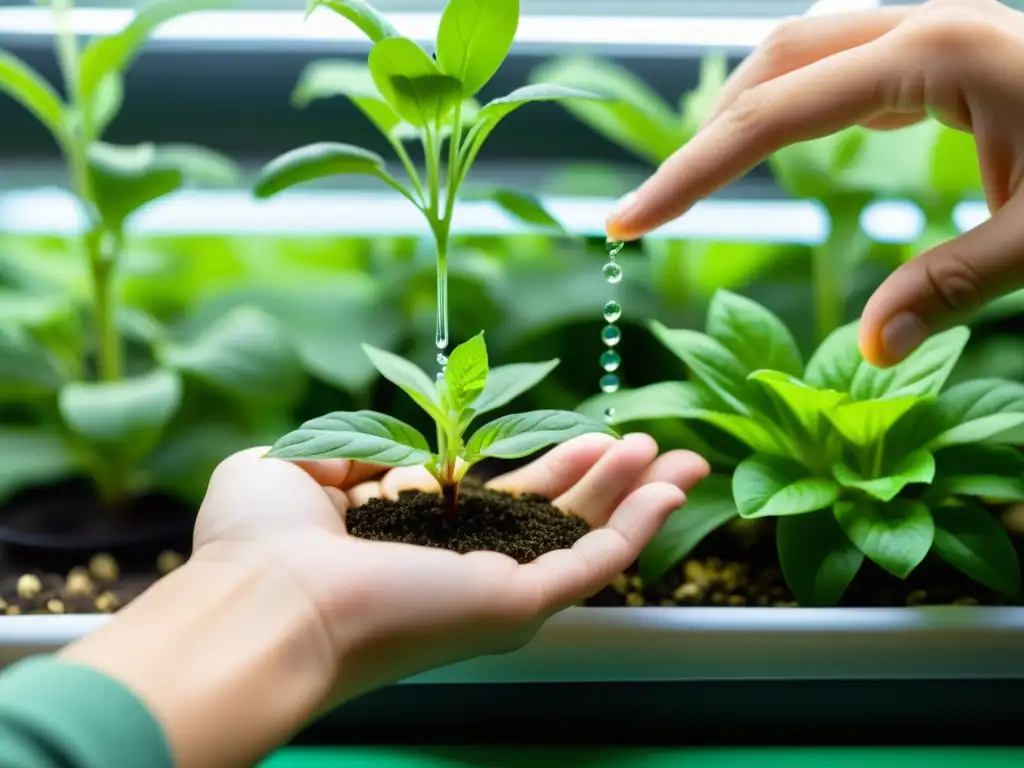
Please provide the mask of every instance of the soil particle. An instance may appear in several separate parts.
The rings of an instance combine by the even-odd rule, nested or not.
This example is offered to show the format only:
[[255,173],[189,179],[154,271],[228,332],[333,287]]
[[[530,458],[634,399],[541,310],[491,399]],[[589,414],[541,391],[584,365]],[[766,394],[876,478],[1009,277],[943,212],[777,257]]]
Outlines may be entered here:
[[446,516],[440,494],[414,491],[401,493],[397,500],[374,499],[346,514],[347,528],[352,535],[365,539],[396,542],[447,549],[460,553],[482,550],[495,551],[509,556],[521,563],[527,563],[547,552],[570,547],[591,529],[586,521],[579,517],[565,514],[543,497],[535,494],[514,495],[478,487],[464,486],[460,492],[458,517],[451,519]]

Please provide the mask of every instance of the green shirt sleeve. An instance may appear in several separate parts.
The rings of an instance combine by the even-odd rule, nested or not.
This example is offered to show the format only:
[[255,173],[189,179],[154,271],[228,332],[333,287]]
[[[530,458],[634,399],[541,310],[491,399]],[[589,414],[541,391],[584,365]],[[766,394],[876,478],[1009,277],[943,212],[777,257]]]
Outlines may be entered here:
[[17,663],[0,674],[0,767],[13,768],[173,768],[173,762],[167,742],[159,724],[139,699],[121,684],[93,669],[47,657],[33,657]]

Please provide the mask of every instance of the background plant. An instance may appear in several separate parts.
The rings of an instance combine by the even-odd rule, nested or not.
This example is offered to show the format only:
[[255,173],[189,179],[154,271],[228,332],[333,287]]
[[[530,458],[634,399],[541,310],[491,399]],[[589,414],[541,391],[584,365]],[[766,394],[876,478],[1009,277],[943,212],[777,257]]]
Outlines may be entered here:
[[791,333],[778,317],[754,301],[722,291],[711,302],[705,331],[671,330],[656,322],[651,330],[689,369],[693,381],[671,382],[594,398],[580,407],[583,413],[597,413],[614,406],[616,423],[645,419],[684,419],[708,424],[743,447],[745,455],[728,476],[720,473],[691,496],[690,504],[675,513],[640,560],[645,579],[657,579],[716,527],[736,518],[775,518],[779,560],[788,585],[802,605],[836,604],[867,558],[897,578],[905,578],[932,552],[975,580],[1013,599],[1020,595],[1019,557],[1007,533],[984,502],[1024,500],[1024,456],[1008,444],[1024,421],[1024,385],[993,379],[968,381],[942,390],[969,337],[968,328],[958,327],[934,336],[902,363],[890,369],[876,369],[860,358],[856,322],[832,332],[805,364]]
[[[42,77],[10,53],[0,53],[0,88],[31,112],[49,130],[62,153],[84,221],[82,235],[71,244],[82,261],[85,292],[75,293],[73,280],[30,268],[8,270],[0,319],[0,395],[9,412],[0,442],[5,461],[0,472],[0,496],[24,486],[88,472],[106,505],[114,508],[133,492],[168,484],[195,490],[192,480],[206,469],[211,456],[239,443],[238,424],[259,425],[263,406],[295,398],[301,389],[291,351],[282,343],[278,326],[255,308],[226,315],[193,339],[178,339],[148,314],[119,306],[118,274],[126,248],[126,222],[146,205],[193,182],[227,186],[238,180],[235,164],[211,150],[184,144],[119,146],[100,141],[104,131],[122,109],[123,74],[152,30],[177,15],[214,4],[193,0],[166,0],[140,11],[120,33],[81,45],[71,28],[69,0],[53,0],[57,52],[65,93],[63,97]],[[229,402],[228,412],[240,418],[229,424],[209,419],[198,432],[188,428],[189,414],[210,407],[209,398],[219,396]]]
[[426,438],[413,427],[392,416],[374,411],[335,412],[310,421],[276,442],[267,456],[293,460],[341,458],[361,460],[392,467],[423,465],[439,483],[449,516],[457,516],[459,483],[472,466],[486,458],[516,459],[587,433],[616,434],[602,422],[573,411],[542,410],[507,415],[484,424],[466,440],[466,432],[477,417],[500,408],[541,381],[560,361],[507,365],[490,370],[483,332],[453,349],[445,374],[435,381],[421,369],[401,357],[367,345],[365,351],[380,374],[403,390],[436,423],[437,449],[432,453]]

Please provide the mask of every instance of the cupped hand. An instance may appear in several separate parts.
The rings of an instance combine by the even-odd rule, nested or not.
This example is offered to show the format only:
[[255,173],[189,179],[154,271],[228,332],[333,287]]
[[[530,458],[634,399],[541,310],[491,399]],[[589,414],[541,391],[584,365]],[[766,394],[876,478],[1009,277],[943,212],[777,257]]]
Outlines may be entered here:
[[248,450],[226,460],[214,473],[196,525],[193,559],[211,558],[256,563],[290,574],[319,616],[336,662],[333,704],[412,674],[474,656],[511,650],[527,642],[547,617],[590,596],[629,566],[686,493],[710,471],[706,462],[691,452],[674,451],[658,456],[655,441],[644,435],[629,435],[619,442],[601,434],[573,439],[531,463],[488,483],[496,489],[544,494],[562,510],[583,516],[594,528],[570,549],[554,551],[522,566],[507,556],[484,551],[461,554],[442,549],[358,539],[345,532],[345,511],[373,496],[393,497],[405,488],[437,488],[432,478],[419,468],[390,470],[345,460],[295,463],[261,458],[267,449]]
[[1024,82],[1024,15],[994,0],[932,0],[921,5],[891,6],[872,11],[808,17],[783,23],[732,75],[703,129],[621,204],[608,220],[609,238],[632,240],[684,213],[695,203],[741,175],[784,146],[824,136],[855,124],[885,130],[908,126],[931,114],[950,127],[974,133],[988,206],[993,215],[987,222],[903,265],[873,295],[862,315],[861,347],[866,359],[879,366],[892,365],[907,356],[931,333],[998,296],[1024,286]]

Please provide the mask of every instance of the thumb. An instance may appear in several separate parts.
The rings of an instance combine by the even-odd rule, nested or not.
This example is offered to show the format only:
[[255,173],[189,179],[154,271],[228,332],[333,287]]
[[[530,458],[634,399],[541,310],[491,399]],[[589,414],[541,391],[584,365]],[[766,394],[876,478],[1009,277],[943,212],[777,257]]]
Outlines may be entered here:
[[966,233],[934,248],[901,266],[875,291],[861,315],[860,348],[866,360],[875,366],[886,367],[898,363],[912,352],[931,334],[955,323],[959,317],[975,311],[989,301],[1024,286],[1024,197],[1018,194],[987,221]]

